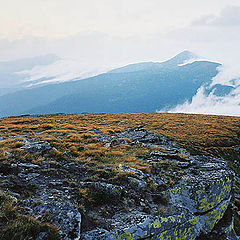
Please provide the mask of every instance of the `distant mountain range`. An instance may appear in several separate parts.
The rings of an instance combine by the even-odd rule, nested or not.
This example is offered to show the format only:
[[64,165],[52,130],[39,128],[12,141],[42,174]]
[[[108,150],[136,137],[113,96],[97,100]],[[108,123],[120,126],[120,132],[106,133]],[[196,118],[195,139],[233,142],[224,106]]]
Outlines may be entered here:
[[5,62],[0,62],[0,96],[27,88],[32,87],[37,87],[41,85],[45,85],[51,83],[55,83],[67,81],[72,81],[76,79],[81,79],[89,77],[94,76],[103,72],[103,69],[92,69],[91,66],[87,67],[79,66],[79,63],[76,61],[62,59],[57,56],[53,54],[47,54],[49,55],[40,56],[32,58],[28,58]]
[[50,55],[41,56],[33,58],[19,59],[19,60],[4,62],[0,62],[0,95],[9,91],[15,91],[18,89],[20,89],[26,85],[24,81],[26,77],[26,75],[19,73],[25,70],[30,70],[34,68],[36,66],[46,66],[51,64],[59,60],[60,60],[60,58],[54,55],[50,54]]
[[[192,98],[200,87],[204,85],[210,85],[213,77],[217,75],[220,64],[215,62],[199,60],[199,57],[188,51],[184,51],[168,61],[162,62],[147,62],[132,64],[89,78],[61,83],[49,84],[42,86],[35,86],[34,88],[22,89],[18,91],[0,96],[0,116],[4,116],[26,114],[53,113],[61,112],[68,113],[95,112],[107,113],[128,112],[154,112],[158,110],[170,108],[183,103],[187,100],[191,101]],[[223,95],[232,90],[224,86],[214,86],[216,92]],[[58,61],[57,57],[50,57],[49,62]]]

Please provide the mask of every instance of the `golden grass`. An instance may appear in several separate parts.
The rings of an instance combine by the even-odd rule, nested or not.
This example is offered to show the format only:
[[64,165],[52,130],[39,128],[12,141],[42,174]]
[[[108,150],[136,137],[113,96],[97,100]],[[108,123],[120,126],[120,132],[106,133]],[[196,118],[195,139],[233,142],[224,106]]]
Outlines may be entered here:
[[[59,155],[65,151],[71,151],[73,155],[83,160],[89,156],[96,158],[102,158],[109,162],[113,162],[106,158],[112,157],[117,163],[121,162],[125,162],[133,164],[139,162],[138,155],[148,154],[148,150],[143,148],[136,148],[132,151],[128,145],[119,145],[106,149],[103,143],[98,143],[94,137],[95,133],[89,130],[95,128],[100,130],[107,135],[113,135],[130,127],[144,125],[148,130],[158,134],[162,134],[175,141],[184,147],[194,152],[215,155],[234,152],[235,147],[239,146],[240,124],[239,126],[240,118],[238,117],[188,114],[156,113],[133,113],[129,114],[92,114],[70,115],[63,115],[20,118],[20,117],[0,119],[0,136],[7,139],[0,142],[0,146],[10,152],[14,149],[18,149],[22,144],[20,138],[10,139],[9,136],[16,136],[28,134],[30,138],[47,141],[57,149],[56,154]],[[128,143],[131,140],[126,139]],[[81,147],[84,146],[84,151]]]

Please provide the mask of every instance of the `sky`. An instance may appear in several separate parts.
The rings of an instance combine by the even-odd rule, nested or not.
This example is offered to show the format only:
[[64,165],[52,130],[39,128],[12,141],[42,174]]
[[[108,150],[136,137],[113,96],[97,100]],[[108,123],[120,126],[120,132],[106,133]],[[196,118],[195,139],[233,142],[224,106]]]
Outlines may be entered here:
[[113,0],[90,0],[86,1],[80,0],[9,0],[7,1],[1,0],[1,11],[0,9],[1,22],[0,26],[1,30],[1,38],[16,39],[29,35],[51,39],[59,38],[86,32],[96,31],[124,37],[133,35],[150,34],[165,31],[170,28],[177,28],[187,26],[198,17],[218,14],[224,8],[231,5],[239,5],[238,0],[204,0],[200,1],[192,0],[170,0],[166,1],[162,0],[121,0],[117,1]]
[[[74,76],[82,72],[87,75],[92,72],[101,72],[105,70],[131,63],[147,61],[164,61],[184,50],[189,50],[207,59],[225,64],[220,73],[218,80],[230,84],[229,80],[232,76],[239,78],[240,66],[239,62],[240,56],[240,0],[167,0],[100,0],[20,0],[0,0],[0,62],[52,53],[67,61],[67,64],[61,62],[50,68],[49,72],[55,72],[61,69],[59,76],[63,71],[66,77],[71,70]],[[35,69],[29,75],[33,75],[42,71],[41,69]],[[200,90],[198,94],[203,94]]]
[[100,66],[100,62],[106,65],[122,64],[139,61],[158,61],[166,59],[185,49],[191,50],[203,55],[221,60],[232,57],[233,46],[238,47],[236,43],[240,37],[240,0],[203,0],[199,1],[193,0],[150,0],[101,0],[24,0],[0,0],[0,61],[35,56],[51,52],[71,60],[85,61]]

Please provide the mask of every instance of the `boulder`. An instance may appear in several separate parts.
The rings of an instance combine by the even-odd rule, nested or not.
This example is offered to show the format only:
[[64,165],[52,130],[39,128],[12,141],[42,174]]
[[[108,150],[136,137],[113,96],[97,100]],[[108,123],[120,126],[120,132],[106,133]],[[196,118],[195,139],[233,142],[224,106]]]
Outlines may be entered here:
[[21,149],[28,152],[33,153],[41,153],[45,151],[50,150],[51,147],[49,143],[45,141],[31,141],[29,142],[25,145],[19,148]]
[[[31,198],[25,200],[25,206],[28,206],[28,213],[34,216],[38,219],[46,219],[52,224],[59,227],[59,232],[61,239],[67,240],[76,239],[80,237],[81,220],[81,215],[75,205],[75,203],[70,200],[67,194],[62,191],[52,190],[52,191],[44,189],[39,195],[39,197]],[[37,238],[44,239],[44,232]]]
[[[130,138],[136,144],[141,143],[148,147],[155,146],[163,147],[165,152],[152,152],[148,161],[150,163],[153,161],[158,162],[159,160],[171,162],[181,169],[183,175],[178,182],[164,191],[166,198],[162,204],[166,205],[165,211],[156,215],[144,212],[139,209],[129,208],[129,211],[116,212],[110,219],[106,220],[112,224],[106,229],[95,229],[81,234],[81,240],[140,240],[144,239],[153,240],[159,239],[166,240],[176,240],[185,239],[190,240],[199,239],[209,239],[205,236],[212,236],[211,240],[218,239],[223,235],[227,239],[236,240],[237,237],[233,229],[233,217],[224,222],[225,215],[231,208],[233,200],[233,190],[234,174],[227,165],[224,160],[215,158],[208,156],[191,156],[186,150],[179,147],[173,142],[164,137],[158,136],[154,133],[150,133],[142,127],[128,129],[122,133],[118,133],[116,139]],[[157,174],[146,174],[139,170],[120,164],[119,168],[121,171],[134,173],[136,177],[128,177],[130,184],[135,185],[139,195],[145,191],[147,186],[145,180],[152,178],[153,183],[160,186],[168,183]],[[150,203],[154,196],[150,194],[147,201]],[[220,229],[214,234],[216,226]],[[151,204],[149,206],[155,207],[157,205]],[[157,197],[161,198],[161,194]]]

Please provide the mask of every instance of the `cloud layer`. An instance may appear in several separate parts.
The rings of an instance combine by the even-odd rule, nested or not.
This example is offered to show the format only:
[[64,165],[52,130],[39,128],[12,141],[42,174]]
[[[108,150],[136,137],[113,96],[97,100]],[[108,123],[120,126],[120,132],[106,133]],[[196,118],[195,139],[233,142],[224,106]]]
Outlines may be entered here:
[[[219,68],[219,74],[212,79],[212,83],[208,86],[202,86],[193,98],[191,102],[185,102],[184,104],[176,106],[175,108],[170,110],[170,112],[200,113],[207,114],[235,115],[240,117],[240,66],[239,62],[240,56],[240,47],[238,43],[240,40],[240,7],[232,7],[234,6],[223,9],[219,16],[206,16],[193,22],[191,26],[183,30],[184,36],[194,45],[198,45],[200,46],[204,55],[215,56],[215,59],[225,64]],[[217,96],[213,90],[209,93],[208,89],[213,88],[218,84],[235,88],[228,94],[224,96]]]
[[150,34],[170,28],[177,28],[188,25],[196,16],[201,16],[205,14],[217,14],[223,8],[230,4],[240,5],[238,0],[203,0],[199,1],[187,0],[167,0],[169,1],[161,0],[123,0],[119,1],[107,0],[87,0],[29,0],[7,0],[9,1],[0,0],[1,5],[0,12],[0,38],[7,38],[12,40],[27,35],[32,35],[36,37],[42,37],[50,39],[68,36],[90,31],[96,31],[119,36],[129,36],[135,34],[139,35],[146,34]]
[[[230,67],[222,66],[219,70],[219,72],[217,76],[213,78],[212,83],[208,86],[203,86],[199,88],[195,96],[193,97],[191,102],[186,102],[183,104],[179,105],[172,109],[167,112],[171,112],[194,113],[208,114],[231,115],[236,116],[240,116],[240,72],[235,72],[236,69]],[[230,86],[234,89],[229,93],[223,96],[216,95],[215,92],[214,86],[217,86],[217,84],[221,84],[223,86]],[[209,94],[208,92],[209,88],[213,89]]]
[[22,82],[26,84],[27,87],[30,87],[38,85],[50,83],[63,82],[76,79],[78,80],[98,75],[105,72],[110,69],[95,69],[91,68],[88,66],[79,68],[79,63],[74,61],[66,60],[60,60],[56,62],[47,66],[37,66],[31,69],[32,70],[26,70],[15,73],[21,76],[25,76]]

